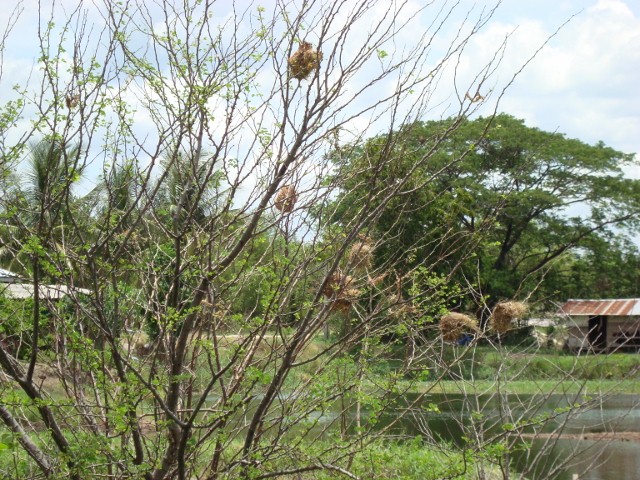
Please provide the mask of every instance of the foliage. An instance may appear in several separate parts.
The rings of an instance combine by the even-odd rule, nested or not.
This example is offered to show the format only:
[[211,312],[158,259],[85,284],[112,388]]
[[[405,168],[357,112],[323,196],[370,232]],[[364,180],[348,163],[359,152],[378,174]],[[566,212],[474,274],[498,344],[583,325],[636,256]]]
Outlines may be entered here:
[[413,440],[401,443],[373,444],[355,457],[353,471],[361,478],[381,479],[390,478],[407,480],[412,479],[434,479],[448,478],[471,479],[476,477],[470,458],[465,461],[464,455],[445,445],[434,448],[433,446],[425,445],[421,438],[417,437]]
[[613,235],[604,235],[599,237],[592,237],[585,241],[577,251],[567,253],[562,256],[546,274],[544,281],[540,286],[541,296],[564,298],[637,298],[640,294],[640,252],[637,245],[627,238]]
[[[557,133],[544,132],[506,114],[490,118],[464,119],[452,118],[409,125],[392,137],[375,137],[333,155],[346,171],[359,171],[385,148],[397,151],[397,161],[383,165],[369,176],[364,170],[352,183],[344,182],[334,218],[338,223],[349,217],[347,212],[363,202],[377,201],[372,192],[383,191],[395,182],[407,179],[406,193],[391,200],[375,224],[377,235],[387,239],[377,253],[378,264],[392,261],[401,256],[407,260],[405,270],[421,264],[445,275],[456,275],[475,285],[490,303],[531,293],[545,277],[563,270],[563,263],[573,262],[577,271],[595,272],[596,260],[589,256],[594,248],[602,252],[612,244],[612,228],[632,233],[637,231],[640,208],[640,182],[623,177],[621,166],[636,162],[633,157],[599,144],[591,146]],[[634,250],[628,245],[612,249],[609,258],[630,273],[628,278],[633,281],[633,270],[624,265],[622,252]],[[637,285],[608,289],[610,296],[624,296],[637,290]],[[573,293],[569,285],[565,289],[557,282],[555,292],[561,299]],[[593,280],[577,288],[586,293],[597,288]],[[447,135],[448,130],[456,127],[454,134]],[[601,280],[607,276],[593,273]],[[424,164],[418,160],[429,157]]]
[[[405,27],[408,3],[380,9],[377,2],[279,2],[270,10],[234,4],[223,17],[216,2],[136,1],[84,4],[76,9],[39,5],[37,32],[37,78],[14,90],[21,97],[2,106],[0,191],[1,266],[17,270],[33,293],[28,301],[5,298],[0,302],[0,419],[2,423],[0,476],[37,478],[246,479],[304,476],[437,478],[471,474],[471,463],[501,462],[503,432],[472,424],[476,439],[460,451],[450,445],[415,440],[404,446],[386,441],[394,426],[379,419],[393,409],[423,430],[426,416],[438,414],[438,404],[417,411],[406,405],[406,394],[417,384],[463,377],[481,339],[501,354],[509,352],[481,333],[465,349],[447,344],[434,325],[445,312],[470,306],[492,287],[494,296],[511,283],[507,269],[484,269],[508,228],[509,215],[534,207],[527,194],[553,205],[547,193],[533,189],[535,172],[526,169],[535,153],[511,156],[513,137],[495,128],[481,141],[486,120],[470,121],[478,100],[461,99],[454,117],[444,122],[421,122],[433,109],[427,100],[452,61],[467,48],[494,10],[464,11],[467,24],[436,60],[431,48],[458,8],[424,7],[436,17],[431,27],[415,36],[411,49],[396,49],[397,34]],[[619,153],[574,142],[575,177],[588,176],[593,193],[605,194],[607,216],[633,204],[636,184],[601,175]],[[292,79],[288,61],[306,38],[314,47],[312,75]],[[529,182],[526,194],[513,189],[513,182],[492,190],[490,182],[517,172]],[[496,55],[471,83],[488,82],[501,56]],[[498,116],[505,132],[525,128],[511,117]],[[524,264],[529,268],[546,255],[534,245]],[[520,236],[532,240],[543,224],[531,223]],[[506,410],[504,421],[517,425],[521,409]],[[287,191],[297,197],[283,208],[277,193]],[[354,119],[372,119],[360,132],[352,132]],[[356,139],[372,130],[386,132],[368,142]],[[513,246],[505,266],[525,254]],[[15,35],[8,24],[0,49]],[[565,235],[567,224],[547,231]],[[431,391],[418,394],[417,406]],[[477,230],[464,223],[487,224]],[[546,227],[557,217],[545,215]],[[17,338],[26,348],[10,345]]]
[[[492,347],[478,347],[474,352],[457,362],[455,368],[443,368],[442,363],[426,362],[424,368],[429,369],[432,378],[437,378],[441,375],[464,380],[493,380],[500,374],[513,381],[558,381],[579,382],[590,380],[604,379],[621,381],[637,378],[640,365],[640,359],[634,354],[615,353],[606,356],[596,355],[575,356],[556,352],[547,353],[533,349],[532,347],[512,346],[505,352],[496,352]],[[459,353],[452,349],[442,354],[447,360],[446,365],[452,364]]]
[[[28,357],[31,352],[32,343],[31,332],[33,328],[32,317],[33,319],[33,301],[29,299],[25,300],[16,300],[8,298],[4,295],[0,295],[0,316],[3,320],[0,326],[0,333],[4,348],[17,358],[24,359]],[[51,341],[51,337],[47,339],[43,338],[41,347],[45,346],[45,342]],[[41,311],[44,317],[45,311]]]

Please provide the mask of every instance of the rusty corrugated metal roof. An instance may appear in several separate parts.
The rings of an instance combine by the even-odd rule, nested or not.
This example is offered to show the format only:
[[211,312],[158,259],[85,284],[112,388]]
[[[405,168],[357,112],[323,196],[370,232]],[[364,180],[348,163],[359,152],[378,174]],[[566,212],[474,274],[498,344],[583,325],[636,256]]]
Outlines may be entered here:
[[558,315],[585,315],[592,316],[596,315],[619,316],[631,316],[640,315],[640,297],[633,299],[615,299],[587,300],[569,299],[558,311]]

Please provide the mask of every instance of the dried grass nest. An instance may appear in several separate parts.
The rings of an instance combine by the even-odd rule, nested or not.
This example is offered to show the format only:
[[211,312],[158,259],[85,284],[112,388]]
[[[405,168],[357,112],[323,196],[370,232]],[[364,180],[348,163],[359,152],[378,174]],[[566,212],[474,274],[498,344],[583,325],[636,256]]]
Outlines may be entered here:
[[289,73],[291,77],[301,80],[306,78],[315,70],[319,69],[320,63],[323,57],[321,52],[313,50],[313,44],[303,41],[298,49],[288,60]]
[[367,275],[367,281],[371,286],[376,287],[377,287],[382,284],[382,283],[387,276],[389,272],[384,272],[379,275],[372,277],[369,275]]
[[343,274],[340,272],[335,272],[328,277],[326,284],[322,291],[326,298],[332,299],[331,310],[339,311],[345,313],[349,311],[352,305],[357,299],[361,293],[359,289],[353,287],[353,277]]
[[81,97],[77,94],[72,95],[70,94],[65,97],[65,104],[68,109],[71,109],[77,107],[79,103],[80,98]]
[[289,185],[284,185],[278,192],[275,198],[275,208],[284,213],[288,213],[292,211],[298,198],[297,192],[293,186]]
[[368,237],[362,236],[359,240],[354,243],[351,247],[348,254],[348,262],[355,268],[367,269],[371,266],[373,259],[374,246],[372,244],[372,240]]
[[493,309],[489,322],[492,329],[499,333],[506,333],[511,327],[512,321],[523,316],[526,312],[528,308],[527,305],[521,302],[513,301],[499,302]]
[[477,332],[478,328],[476,320],[467,315],[459,313],[452,312],[441,317],[439,323],[439,327],[444,340],[447,341],[453,342],[458,340],[462,334],[470,332]]

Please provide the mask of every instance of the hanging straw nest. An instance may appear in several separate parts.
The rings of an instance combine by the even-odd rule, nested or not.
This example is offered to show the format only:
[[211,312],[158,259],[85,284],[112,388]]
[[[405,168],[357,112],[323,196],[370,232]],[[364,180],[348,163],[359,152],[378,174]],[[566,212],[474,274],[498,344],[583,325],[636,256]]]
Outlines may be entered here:
[[345,275],[340,272],[335,272],[329,277],[325,286],[322,291],[322,292],[327,298],[332,299],[331,310],[346,313],[349,311],[352,305],[357,299],[361,293],[359,289],[353,287],[353,276]]
[[476,320],[466,315],[458,313],[452,312],[440,318],[439,325],[444,341],[454,342],[458,340],[462,334],[472,331],[477,333],[478,329]]
[[331,311],[336,311],[345,314],[349,312],[353,304],[357,299],[361,292],[357,289],[348,289],[342,292],[340,297],[335,299],[332,303],[330,307]]
[[378,276],[372,277],[368,275],[367,276],[367,281],[371,286],[376,287],[382,284],[388,273],[389,272],[384,272]]
[[504,333],[510,329],[512,321],[523,316],[527,310],[526,304],[514,301],[509,301],[505,302],[500,302],[495,306],[490,318],[490,325],[492,329],[499,333]]
[[321,292],[328,298],[335,296],[341,296],[339,295],[352,287],[353,277],[343,274],[340,272],[335,272],[330,276],[328,277],[327,282],[325,286]]
[[68,109],[71,109],[77,107],[80,99],[80,95],[74,94],[76,95],[67,95],[65,99],[65,104]]
[[302,80],[306,78],[315,70],[319,69],[320,63],[323,57],[321,52],[313,50],[313,45],[307,42],[302,42],[299,48],[288,60],[290,76],[299,80]]
[[372,265],[374,248],[370,238],[364,236],[359,240],[354,243],[349,251],[348,258],[349,263],[356,269],[367,269]]
[[288,213],[292,211],[296,202],[298,197],[296,191],[294,187],[290,185],[284,185],[278,192],[275,199],[275,207],[280,211],[284,213]]

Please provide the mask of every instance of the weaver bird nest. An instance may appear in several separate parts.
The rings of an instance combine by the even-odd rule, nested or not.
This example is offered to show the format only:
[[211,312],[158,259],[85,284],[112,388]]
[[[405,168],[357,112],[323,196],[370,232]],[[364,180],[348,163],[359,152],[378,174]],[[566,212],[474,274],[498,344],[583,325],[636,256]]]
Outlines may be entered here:
[[492,329],[499,333],[504,333],[510,329],[513,320],[521,317],[527,312],[527,307],[524,303],[512,301],[498,303],[495,307],[490,317],[490,325]]
[[376,287],[377,287],[382,284],[382,283],[388,274],[388,272],[384,272],[378,276],[372,277],[368,275],[367,276],[367,281],[371,286]]
[[79,103],[80,97],[80,96],[76,94],[74,95],[67,95],[65,98],[65,104],[68,109],[71,109],[77,107]]
[[275,208],[284,213],[288,213],[292,211],[296,202],[298,197],[296,191],[294,187],[289,185],[284,185],[278,192],[275,198]]
[[319,69],[320,63],[323,57],[321,52],[313,50],[313,45],[307,42],[302,42],[299,48],[288,60],[289,70],[290,76],[299,80],[302,80],[306,78],[315,70]]
[[472,332],[477,332],[478,328],[476,320],[466,315],[458,313],[452,312],[440,318],[439,327],[444,340],[447,341],[453,342],[458,340],[462,334]]
[[362,236],[360,240],[355,242],[350,249],[348,255],[348,261],[355,269],[367,269],[372,265],[374,248],[370,238]]
[[331,310],[339,311],[345,313],[349,311],[352,305],[357,299],[361,293],[359,289],[353,287],[353,277],[343,274],[340,272],[336,272],[329,276],[325,286],[322,291],[323,295],[332,300]]

